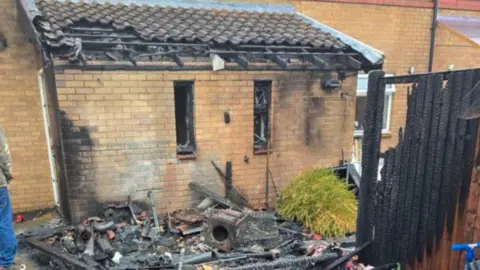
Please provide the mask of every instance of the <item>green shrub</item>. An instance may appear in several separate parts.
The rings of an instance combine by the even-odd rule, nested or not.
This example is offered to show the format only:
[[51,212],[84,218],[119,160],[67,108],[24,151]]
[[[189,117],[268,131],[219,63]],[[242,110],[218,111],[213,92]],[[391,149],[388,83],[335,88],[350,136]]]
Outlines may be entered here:
[[301,221],[309,229],[325,237],[332,237],[344,235],[355,230],[357,211],[357,201],[354,195],[348,188],[348,184],[344,181],[340,181],[332,171],[327,169],[313,169],[305,172],[296,178],[281,194],[277,204],[277,210],[284,218]]

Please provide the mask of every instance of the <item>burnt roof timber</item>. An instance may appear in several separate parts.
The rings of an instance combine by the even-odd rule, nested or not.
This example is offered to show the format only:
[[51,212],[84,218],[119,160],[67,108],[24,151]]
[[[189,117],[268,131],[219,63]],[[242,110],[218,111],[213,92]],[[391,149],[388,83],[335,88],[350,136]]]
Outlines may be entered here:
[[[248,68],[248,66],[249,62],[247,58],[240,54],[235,54],[237,55],[233,55],[232,58],[235,62],[244,68]],[[220,55],[218,56],[222,58]]]
[[[212,70],[212,65],[199,65],[195,66],[191,65],[186,65],[183,67],[176,65],[177,66],[167,65],[136,65],[138,66],[119,64],[89,64],[85,66],[70,64],[60,64],[55,66],[56,70],[72,69],[93,70],[134,70],[157,71],[161,70],[166,71],[179,71]],[[346,65],[340,64],[336,66],[330,66],[325,68],[321,68],[317,66],[310,66],[290,65],[285,69],[279,66],[274,66],[268,65],[264,66],[256,65],[250,65],[246,67],[238,66],[226,66],[224,70],[237,71],[247,70],[254,71],[309,71],[307,70],[316,71],[337,71],[341,70],[350,71],[357,71],[350,68]]]
[[356,69],[360,69],[362,65],[360,61],[357,60],[351,56],[347,56],[346,58],[349,65]]
[[82,40],[83,45],[84,44],[91,45],[131,45],[152,46],[175,46],[196,47],[207,47],[210,45],[206,44],[197,44],[181,43],[149,42],[140,42],[118,41],[106,41],[86,40]]
[[179,55],[175,52],[174,51],[171,55],[172,60],[175,61],[178,66],[183,67],[184,67],[184,62]]
[[[281,46],[276,47],[272,46],[256,46],[254,47],[247,47],[263,50],[261,51],[243,51],[235,50],[235,52],[246,54],[248,53],[255,54],[288,54],[306,55],[310,54],[327,55],[345,55],[358,56],[358,53],[348,53],[327,51],[317,52],[310,52],[306,50],[309,49],[316,50],[316,48],[295,47]],[[89,40],[82,40],[82,43],[88,45],[129,45],[152,46],[167,46],[190,47],[212,47],[213,45],[206,44],[184,43],[153,42],[148,42],[118,41],[111,41]],[[120,36],[105,36],[87,35],[92,37],[109,38],[123,38]],[[301,50],[298,52],[272,51],[272,49],[297,50]],[[242,49],[246,47],[240,46],[237,48]],[[230,48],[236,49],[236,47],[232,47]],[[265,52],[266,49],[269,52]],[[230,52],[229,50],[224,52]]]
[[305,57],[307,60],[308,61],[315,65],[319,67],[324,67],[328,66],[328,63],[323,60],[319,57],[318,56],[310,55]]
[[321,56],[358,56],[358,53],[349,53],[349,54],[330,52],[321,52],[317,53],[311,52],[284,52],[262,51],[226,51],[213,49],[208,52],[212,53],[219,54],[243,54],[258,55],[262,56],[271,55],[277,55],[298,56],[306,56],[310,55]]
[[114,32],[117,30],[107,28],[95,27],[75,27],[73,26],[68,28],[69,31],[77,31],[94,32]]
[[[67,37],[71,37],[76,38],[74,37],[83,38],[113,38],[130,39],[134,39],[138,40],[138,37],[134,35],[124,34],[116,34],[112,35],[108,34],[104,35],[100,35],[84,33],[68,33],[68,32],[63,34]],[[114,32],[110,32],[108,33],[112,33]]]
[[283,59],[275,53],[274,53],[267,48],[266,51],[270,54],[266,54],[265,56],[283,68],[287,68],[288,64],[288,62]]

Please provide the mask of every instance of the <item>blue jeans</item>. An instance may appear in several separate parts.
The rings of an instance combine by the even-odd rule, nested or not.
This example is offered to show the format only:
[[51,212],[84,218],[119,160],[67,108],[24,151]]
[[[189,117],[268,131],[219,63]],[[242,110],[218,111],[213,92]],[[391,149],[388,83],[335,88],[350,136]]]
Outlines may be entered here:
[[17,242],[14,230],[13,228],[12,211],[8,188],[2,186],[0,189],[0,266],[6,267],[10,267],[14,262],[15,255],[17,247]]

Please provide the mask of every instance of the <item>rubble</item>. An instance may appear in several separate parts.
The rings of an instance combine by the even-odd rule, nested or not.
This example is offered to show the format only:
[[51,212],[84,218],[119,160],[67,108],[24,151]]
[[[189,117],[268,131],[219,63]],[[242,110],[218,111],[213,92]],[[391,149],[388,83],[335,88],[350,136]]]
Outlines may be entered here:
[[296,222],[282,220],[275,212],[258,212],[246,209],[241,210],[229,201],[217,195],[210,197],[212,192],[208,191],[205,196],[218,203],[222,208],[209,207],[205,209],[181,209],[165,215],[155,215],[153,209],[142,209],[132,202],[118,205],[107,205],[103,217],[88,217],[80,224],[40,230],[36,233],[26,234],[25,239],[31,246],[77,269],[230,269],[306,269],[316,266],[323,268],[335,263],[339,268],[333,269],[353,269],[352,256],[358,253],[354,245],[355,239],[349,238],[333,240],[320,239]]

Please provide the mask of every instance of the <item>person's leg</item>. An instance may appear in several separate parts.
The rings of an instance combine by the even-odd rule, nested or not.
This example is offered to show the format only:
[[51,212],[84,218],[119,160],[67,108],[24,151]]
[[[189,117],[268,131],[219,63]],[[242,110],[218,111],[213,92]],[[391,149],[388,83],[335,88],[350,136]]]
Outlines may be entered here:
[[17,246],[17,242],[13,227],[12,212],[11,204],[9,195],[8,188],[2,186],[0,189],[0,266],[7,268],[11,266],[14,262],[15,255]]

